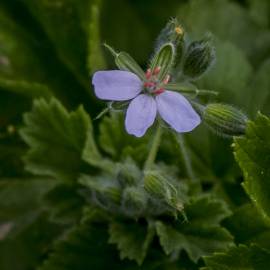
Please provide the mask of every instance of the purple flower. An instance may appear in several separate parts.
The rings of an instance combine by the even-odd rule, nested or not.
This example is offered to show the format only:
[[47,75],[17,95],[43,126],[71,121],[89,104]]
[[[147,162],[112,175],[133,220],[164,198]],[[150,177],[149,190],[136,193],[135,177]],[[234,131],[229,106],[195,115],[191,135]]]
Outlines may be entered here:
[[182,95],[172,91],[168,91],[163,88],[170,81],[168,76],[160,83],[157,79],[157,75],[159,72],[159,68],[156,68],[152,73],[149,69],[146,73],[146,81],[144,82],[136,75],[128,71],[113,70],[111,71],[99,71],[94,74],[93,79],[94,90],[97,97],[104,100],[119,101],[131,100],[126,113],[125,126],[128,133],[139,137],[143,136],[149,127],[153,124],[158,113],[162,119],[178,132],[189,132],[199,125],[201,121],[199,116],[192,107],[186,98]]

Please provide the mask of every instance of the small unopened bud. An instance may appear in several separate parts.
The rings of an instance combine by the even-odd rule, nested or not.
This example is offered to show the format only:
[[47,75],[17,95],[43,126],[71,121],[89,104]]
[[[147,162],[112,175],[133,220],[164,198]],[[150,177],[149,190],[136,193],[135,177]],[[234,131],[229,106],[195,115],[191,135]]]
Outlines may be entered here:
[[210,37],[206,37],[206,38],[200,41],[196,41],[191,43],[188,48],[185,56],[183,68],[183,74],[192,79],[196,79],[200,77],[208,71],[215,61],[216,56],[215,53],[215,48],[212,46]]
[[202,114],[205,124],[213,131],[219,135],[227,137],[243,135],[245,133],[246,125],[248,119],[246,115],[239,110],[229,105],[214,103],[215,104],[210,104],[206,106]]
[[119,188],[111,187],[107,187],[109,188],[104,189],[104,193],[105,197],[107,197],[108,200],[116,204],[120,204],[121,198],[121,192]]
[[174,47],[177,52],[177,55],[179,52],[178,48],[181,47],[181,49],[180,51],[182,51],[183,40],[184,34],[184,30],[176,18],[172,19],[171,19],[162,30],[157,39],[156,44],[156,48],[157,50],[164,44],[168,42],[173,43]]
[[132,214],[138,214],[142,212],[145,208],[147,204],[147,199],[145,191],[143,189],[139,189],[136,187],[129,187],[125,189],[123,195],[122,204],[125,210],[125,212]]
[[117,178],[119,184],[121,188],[125,189],[127,187],[136,185],[137,182],[141,180],[142,174],[140,170],[135,164],[131,163],[124,164],[122,163],[118,173]]
[[161,175],[157,172],[152,171],[148,171],[145,175],[144,180],[144,187],[147,193],[155,199],[164,201],[165,202],[172,207],[179,210],[182,210],[182,205],[177,196],[177,191],[175,187],[170,183]]

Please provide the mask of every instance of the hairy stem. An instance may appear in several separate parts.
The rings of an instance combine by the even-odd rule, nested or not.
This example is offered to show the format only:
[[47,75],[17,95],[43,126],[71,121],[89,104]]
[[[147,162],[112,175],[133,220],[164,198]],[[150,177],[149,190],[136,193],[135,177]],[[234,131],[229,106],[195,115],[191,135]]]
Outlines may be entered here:
[[144,170],[146,170],[150,169],[153,165],[157,155],[158,149],[160,145],[162,133],[162,128],[160,124],[160,122],[157,127],[156,133],[154,135],[154,139],[153,137],[151,148],[146,161],[145,162],[144,166]]
[[174,133],[176,141],[177,141],[179,148],[180,152],[182,156],[186,172],[189,179],[192,185],[192,186],[196,187],[196,191],[200,190],[200,185],[198,180],[195,174],[194,173],[187,149],[185,141],[183,135],[179,133]]

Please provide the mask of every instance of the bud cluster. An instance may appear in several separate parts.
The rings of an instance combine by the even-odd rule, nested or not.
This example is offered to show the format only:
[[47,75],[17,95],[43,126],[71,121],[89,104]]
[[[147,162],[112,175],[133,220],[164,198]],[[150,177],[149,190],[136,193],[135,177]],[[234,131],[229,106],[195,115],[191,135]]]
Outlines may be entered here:
[[150,171],[143,173],[133,164],[128,163],[119,165],[120,167],[116,168],[116,173],[97,178],[93,178],[85,175],[80,178],[80,183],[90,191],[90,195],[86,192],[86,197],[97,206],[107,210],[115,212],[122,215],[134,218],[149,216],[156,216],[170,213],[175,216],[178,212],[183,210],[183,204],[186,200],[186,194],[187,190],[182,188],[178,183],[169,178],[166,178],[157,171]]

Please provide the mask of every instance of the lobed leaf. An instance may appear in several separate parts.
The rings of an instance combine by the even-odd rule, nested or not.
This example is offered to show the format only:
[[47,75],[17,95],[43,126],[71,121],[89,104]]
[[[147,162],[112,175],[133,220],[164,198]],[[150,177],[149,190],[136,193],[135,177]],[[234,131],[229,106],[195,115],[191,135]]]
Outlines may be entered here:
[[265,216],[270,217],[270,181],[269,183],[270,175],[270,170],[269,166],[270,158],[270,146],[269,142],[270,130],[270,119],[267,117],[259,113],[254,121],[249,121],[246,130],[246,135],[241,138],[235,138],[234,145],[235,157],[244,174],[244,180],[243,185],[247,193],[258,208]]
[[92,151],[92,156],[97,158],[99,155],[93,140],[92,129],[92,125],[89,116],[81,106],[69,114],[60,102],[53,98],[48,103],[43,99],[35,100],[32,111],[25,114],[24,119],[25,126],[20,131],[21,136],[25,142],[29,145],[30,149],[25,156],[26,169],[32,173],[38,175],[51,176],[60,180],[65,180],[69,181],[74,180],[79,173],[82,162],[82,155],[87,142],[87,149]]
[[265,270],[269,269],[270,253],[266,250],[260,248],[254,245],[249,247],[242,245],[237,246],[239,247],[233,247],[225,253],[217,253],[211,256],[204,258],[207,267],[200,269],[203,270],[237,270],[241,269],[254,270]]
[[211,200],[205,197],[205,198],[196,199],[184,208],[185,214],[187,219],[184,223],[179,220],[171,224],[167,224],[160,221],[156,222],[157,233],[159,237],[161,245],[167,255],[174,253],[178,254],[180,251],[185,250],[192,261],[197,262],[203,256],[211,254],[211,253],[224,250],[232,244],[232,237],[227,230],[219,225],[220,221],[228,215],[229,211],[221,201]]
[[120,259],[128,258],[131,260],[135,260],[140,266],[145,258],[149,247],[153,239],[155,232],[154,228],[149,224],[148,227],[141,224],[137,222],[116,222],[111,223],[109,227],[110,238],[109,239],[109,243],[116,244],[120,252]]

